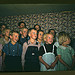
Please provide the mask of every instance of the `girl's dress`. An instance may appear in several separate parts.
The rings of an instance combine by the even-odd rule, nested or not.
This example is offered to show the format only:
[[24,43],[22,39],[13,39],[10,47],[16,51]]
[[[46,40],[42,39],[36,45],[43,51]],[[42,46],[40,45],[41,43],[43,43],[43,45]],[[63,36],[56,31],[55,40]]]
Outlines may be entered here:
[[[59,46],[57,49],[57,55],[61,55],[61,59],[70,66],[72,65],[72,60],[73,62],[72,57],[74,55],[74,51],[72,47],[70,46],[66,47],[62,46]],[[67,70],[67,67],[63,65],[59,60],[58,63],[57,70],[59,71],[63,71]]]

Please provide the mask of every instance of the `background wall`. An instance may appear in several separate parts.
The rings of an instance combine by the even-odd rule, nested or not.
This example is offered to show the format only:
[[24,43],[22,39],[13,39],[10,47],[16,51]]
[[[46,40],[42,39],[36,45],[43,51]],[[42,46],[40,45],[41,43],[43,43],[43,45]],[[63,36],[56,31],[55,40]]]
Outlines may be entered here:
[[45,33],[49,31],[47,30],[51,28],[55,29],[56,32],[65,31],[69,33],[72,38],[75,38],[75,12],[71,11],[65,11],[61,12],[53,13],[48,13],[34,14],[22,15],[10,16],[0,17],[0,23],[4,23],[7,24],[10,29],[13,30],[13,29],[18,30],[18,22],[23,21],[26,23],[27,27],[28,28],[32,27],[37,24],[41,26],[42,30],[44,30]]

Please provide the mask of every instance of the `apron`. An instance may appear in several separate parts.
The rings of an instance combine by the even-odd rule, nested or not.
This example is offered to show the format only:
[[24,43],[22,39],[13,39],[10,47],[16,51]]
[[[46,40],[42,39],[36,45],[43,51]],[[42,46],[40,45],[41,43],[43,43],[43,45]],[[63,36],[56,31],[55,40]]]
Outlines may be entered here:
[[[53,47],[53,51],[52,52],[48,52],[47,54],[45,46],[43,45],[45,53],[44,55],[43,53],[42,59],[49,65],[51,65],[55,60],[54,48],[54,44]],[[56,67],[55,65],[54,69],[46,69],[45,65],[41,63],[40,64],[40,71],[56,71]]]
[[37,71],[35,72],[40,71],[39,56],[38,53],[38,47],[36,46],[28,46],[25,56],[25,60],[24,69],[26,71],[33,71],[31,72]]
[[21,58],[21,56],[19,56],[19,52],[18,45],[17,46],[17,56],[14,56],[10,55],[10,48],[8,43],[8,45],[9,55],[6,55],[5,58],[5,71],[22,71]]

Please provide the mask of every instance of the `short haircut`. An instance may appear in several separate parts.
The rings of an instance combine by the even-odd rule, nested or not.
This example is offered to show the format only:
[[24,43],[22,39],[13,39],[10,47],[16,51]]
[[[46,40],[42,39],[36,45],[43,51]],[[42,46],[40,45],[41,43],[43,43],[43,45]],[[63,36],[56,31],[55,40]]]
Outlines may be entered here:
[[37,33],[37,38],[38,40],[38,36],[39,32],[43,32],[44,34],[44,31],[42,30],[38,30]]
[[20,30],[22,33],[24,29],[29,29],[26,27],[22,28]]
[[39,26],[39,30],[41,30],[41,29],[40,25],[36,24],[35,26],[34,24],[34,28],[37,26]]
[[19,35],[19,32],[14,30],[10,31],[10,33],[11,37],[13,34],[14,33],[18,33]]
[[24,23],[25,28],[26,27],[26,23],[22,21],[18,23],[18,27],[19,26],[22,24],[20,23]]
[[30,28],[28,31],[28,35],[31,31],[31,30],[35,30],[38,31],[34,28]]
[[2,23],[0,25],[0,29],[4,24],[5,28],[9,28],[8,27],[6,24]]
[[48,33],[52,32],[50,31],[53,30],[55,34],[54,37],[56,36],[56,33],[54,29],[50,29],[49,28]]
[[68,41],[66,40],[70,38],[68,33],[64,32],[60,32],[58,38],[59,43],[61,46],[64,42]]
[[11,30],[9,28],[5,28],[2,32],[3,35],[5,35],[6,30]]

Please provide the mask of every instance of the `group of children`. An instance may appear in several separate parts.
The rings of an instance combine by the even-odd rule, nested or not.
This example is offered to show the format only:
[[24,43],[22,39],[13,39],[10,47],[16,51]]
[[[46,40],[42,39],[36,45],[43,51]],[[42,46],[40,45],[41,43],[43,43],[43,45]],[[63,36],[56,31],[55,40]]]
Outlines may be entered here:
[[[61,71],[74,70],[75,64],[75,53],[74,49],[70,46],[69,45],[71,41],[69,35],[65,32],[60,32],[57,38],[55,35],[56,35],[56,34],[54,29],[51,29],[47,32],[49,33],[44,34],[44,32],[42,31],[40,26],[39,25],[35,25],[34,28],[29,28],[31,29],[26,28],[26,24],[24,22],[20,22],[18,25],[18,27],[20,30],[19,34],[18,32],[13,30],[14,31],[10,31],[10,29],[6,29],[6,27],[2,32],[3,36],[4,35],[0,40],[0,65],[1,71],[19,71],[32,72],[49,71]],[[2,62],[2,66],[1,64]]]

